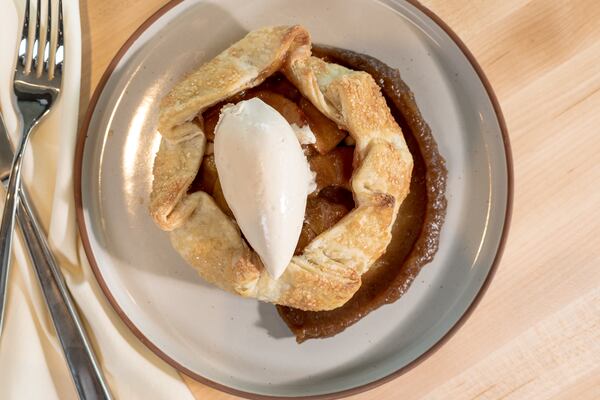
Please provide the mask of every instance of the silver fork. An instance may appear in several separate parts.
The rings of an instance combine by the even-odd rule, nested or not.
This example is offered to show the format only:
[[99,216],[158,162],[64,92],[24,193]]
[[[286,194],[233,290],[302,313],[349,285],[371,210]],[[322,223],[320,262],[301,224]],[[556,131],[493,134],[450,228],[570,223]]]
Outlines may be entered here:
[[63,54],[63,25],[61,0],[27,0],[22,33],[13,83],[18,108],[23,117],[23,132],[14,154],[7,191],[6,200],[0,227],[0,334],[3,324],[13,231],[14,233],[15,214],[19,200],[22,159],[31,133],[35,127],[48,113],[60,94],[62,78]]
[[[82,322],[66,285],[60,269],[51,251],[35,213],[28,200],[27,192],[20,183],[20,166],[25,146],[32,129],[47,113],[59,94],[62,76],[63,38],[62,1],[56,0],[28,0],[14,81],[14,87],[24,124],[24,132],[14,155],[0,114],[0,180],[7,188],[8,194],[3,217],[2,256],[1,283],[0,330],[5,299],[12,226],[4,231],[4,222],[14,223],[14,212],[17,208],[17,218],[46,302],[78,394],[81,399],[94,399],[111,400],[112,396],[98,363]],[[37,57],[32,51],[37,46]]]

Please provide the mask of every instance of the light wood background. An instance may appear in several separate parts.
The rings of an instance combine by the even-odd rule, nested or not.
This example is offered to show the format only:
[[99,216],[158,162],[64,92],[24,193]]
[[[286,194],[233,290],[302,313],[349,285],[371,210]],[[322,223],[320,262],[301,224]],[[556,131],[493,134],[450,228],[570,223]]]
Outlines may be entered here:
[[[422,2],[450,25],[476,56],[494,87],[505,115],[513,149],[515,173],[515,197],[511,232],[500,268],[481,304],[460,331],[435,354],[416,368],[387,384],[351,399],[600,399],[600,0],[423,0]],[[123,43],[138,26],[164,4],[167,0],[95,0],[81,3],[84,47],[82,109],[86,108],[92,91],[109,62]],[[197,399],[218,400],[235,398],[185,378]]]

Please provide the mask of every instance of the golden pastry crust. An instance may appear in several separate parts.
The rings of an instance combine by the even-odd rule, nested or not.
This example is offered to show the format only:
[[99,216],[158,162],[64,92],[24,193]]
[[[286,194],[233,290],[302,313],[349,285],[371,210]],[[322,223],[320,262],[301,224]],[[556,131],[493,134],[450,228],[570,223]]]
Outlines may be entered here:
[[205,135],[199,135],[185,141],[175,142],[163,139],[154,161],[153,170],[153,186],[150,198],[150,211],[156,223],[164,230],[170,231],[181,225],[190,215],[196,207],[196,203],[192,197],[186,195],[187,190],[193,181],[199,169],[205,148]]
[[[378,86],[370,75],[325,62],[310,55],[310,40],[308,32],[300,26],[263,28],[252,32],[211,61],[201,67],[175,86],[162,102],[159,126],[162,142],[154,164],[154,180],[150,206],[151,215],[162,229],[171,231],[171,243],[187,262],[194,267],[205,280],[231,292],[244,296],[306,310],[316,311],[334,309],[347,302],[361,285],[361,276],[384,252],[391,239],[391,229],[401,203],[408,193],[412,169],[412,159],[399,127],[394,120]],[[270,277],[258,257],[244,241],[235,222],[223,213],[208,194],[201,192],[188,195],[187,190],[198,170],[204,150],[204,136],[201,128],[189,121],[208,107],[245,89],[259,84],[268,76],[279,69],[314,105],[355,139],[354,170],[351,181],[356,207],[333,227],[316,237],[299,256],[294,256],[282,276],[276,280]]]
[[297,47],[310,43],[310,37],[307,31],[299,26],[279,26],[259,29],[251,32],[238,42],[193,72],[173,87],[161,102],[158,130],[164,138],[172,141],[183,140],[191,136],[198,135],[198,129],[190,126],[190,121],[210,106],[243,90],[260,84],[269,76],[281,68],[291,46]]

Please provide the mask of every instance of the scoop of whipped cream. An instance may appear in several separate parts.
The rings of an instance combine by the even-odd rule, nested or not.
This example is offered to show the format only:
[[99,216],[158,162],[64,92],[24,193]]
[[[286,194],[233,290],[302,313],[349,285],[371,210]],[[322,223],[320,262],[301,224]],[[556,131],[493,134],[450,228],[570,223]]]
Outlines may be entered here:
[[223,107],[215,130],[214,153],[216,166],[225,199],[233,213],[238,224],[246,239],[260,257],[269,274],[276,280],[284,272],[292,257],[301,232],[305,212],[307,195],[315,189],[314,177],[294,130],[281,114],[258,98],[253,98]]

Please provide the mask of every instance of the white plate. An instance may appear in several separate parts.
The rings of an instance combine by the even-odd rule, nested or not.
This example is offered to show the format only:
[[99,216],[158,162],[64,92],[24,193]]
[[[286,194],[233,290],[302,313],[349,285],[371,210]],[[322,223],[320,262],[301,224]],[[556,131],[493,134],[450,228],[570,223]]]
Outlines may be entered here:
[[[329,394],[367,388],[394,376],[429,351],[455,327],[488,282],[504,238],[510,207],[511,178],[509,153],[500,112],[483,77],[462,44],[422,9],[405,1],[332,0],[328,1],[223,0],[215,1],[184,1],[170,4],[149,20],[122,49],[105,75],[80,136],[76,190],[81,234],[91,263],[108,298],[131,329],[160,356],[180,370],[221,389],[242,395],[301,396]],[[213,57],[252,29],[266,25],[303,23],[311,33],[313,41],[366,53],[400,69],[401,75],[413,91],[425,119],[429,123],[448,167],[447,214],[435,260],[424,268],[406,294],[397,302],[380,308],[336,337],[297,344],[272,305],[230,295],[203,282],[172,248],[167,235],[156,227],[147,213],[152,161],[160,139],[155,129],[159,98],[189,69]]]

